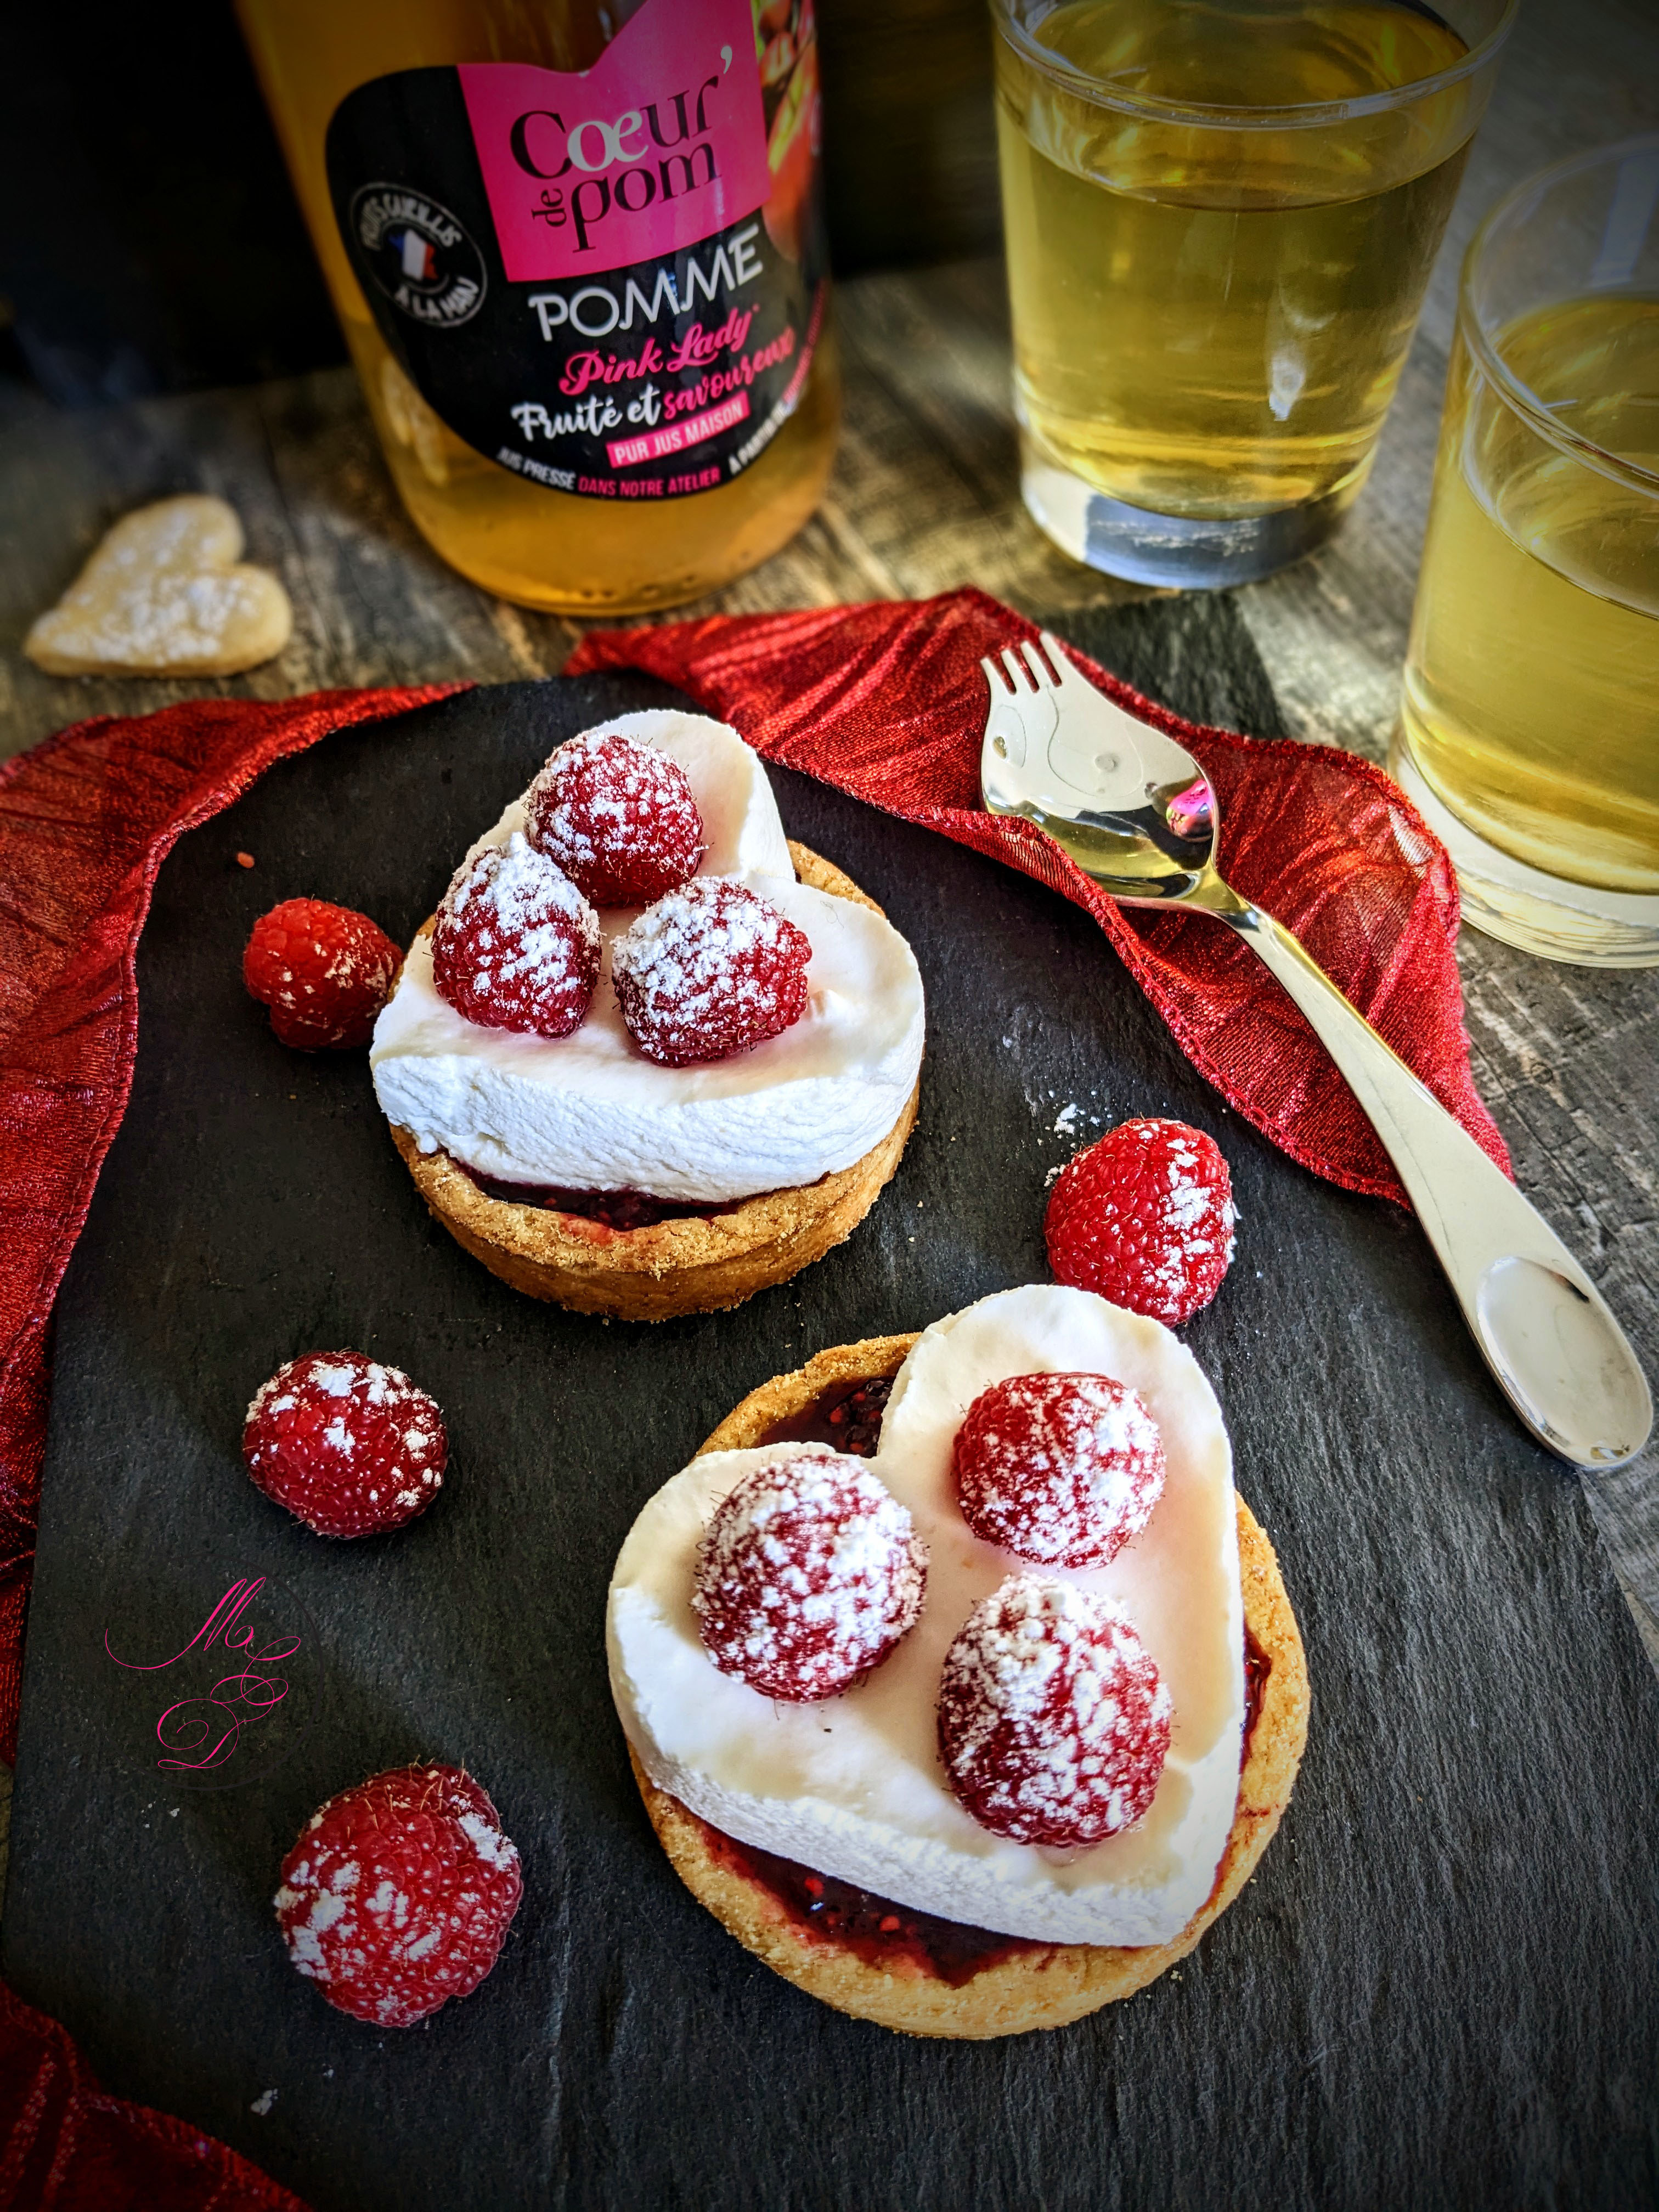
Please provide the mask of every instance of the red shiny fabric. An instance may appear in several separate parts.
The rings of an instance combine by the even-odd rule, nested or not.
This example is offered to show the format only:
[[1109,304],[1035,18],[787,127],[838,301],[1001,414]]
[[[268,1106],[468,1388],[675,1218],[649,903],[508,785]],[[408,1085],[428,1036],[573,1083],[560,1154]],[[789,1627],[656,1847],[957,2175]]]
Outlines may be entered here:
[[[934,599],[757,617],[727,617],[586,636],[566,671],[636,667],[676,684],[733,725],[763,756],[1003,860],[1091,912],[1192,1062],[1241,1114],[1299,1164],[1349,1189],[1406,1202],[1404,1192],[1368,1120],[1303,1016],[1249,948],[1208,917],[1123,908],[1103,893],[1036,824],[981,811],[977,761],[988,702],[980,658],[1037,635],[1036,625],[973,588]],[[1287,740],[1262,741],[1183,721],[1076,652],[1072,658],[1104,693],[1177,738],[1200,760],[1220,802],[1222,872],[1235,889],[1288,926],[1397,1052],[1507,1172],[1507,1150],[1474,1084],[1455,951],[1460,900],[1449,858],[1395,783],[1369,762],[1334,748]]]
[[[223,810],[270,764],[352,723],[389,716],[465,687],[451,684],[400,690],[343,690],[271,703],[217,700],[186,703],[137,719],[101,718],[73,726],[0,768],[0,1758],[15,1761],[24,1619],[32,1567],[49,1392],[48,1339],[52,1304],[129,1096],[137,1039],[136,948],[161,863],[180,834]],[[0,2205],[67,2212],[124,2212],[166,2205],[186,2212],[307,2212],[301,2202],[198,2130],[101,2093],[63,2028],[0,1986]]]
[[0,1985],[0,2205],[52,2212],[308,2212],[304,2203],[221,2143],[179,2121],[103,2093],[64,2029]]

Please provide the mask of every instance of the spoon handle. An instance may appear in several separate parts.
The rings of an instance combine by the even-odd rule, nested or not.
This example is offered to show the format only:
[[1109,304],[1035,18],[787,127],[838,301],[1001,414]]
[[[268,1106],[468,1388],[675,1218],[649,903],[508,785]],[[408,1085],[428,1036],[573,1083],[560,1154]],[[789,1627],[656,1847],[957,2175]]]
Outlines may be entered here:
[[1367,1113],[1400,1176],[1492,1372],[1528,1429],[1548,1449],[1583,1469],[1610,1469],[1637,1455],[1652,1427],[1653,1407],[1646,1380],[1628,1340],[1592,1282],[1533,1206],[1351,1004],[1291,933],[1265,912],[1240,901],[1236,908],[1212,909],[1257,951],[1309,1020]]

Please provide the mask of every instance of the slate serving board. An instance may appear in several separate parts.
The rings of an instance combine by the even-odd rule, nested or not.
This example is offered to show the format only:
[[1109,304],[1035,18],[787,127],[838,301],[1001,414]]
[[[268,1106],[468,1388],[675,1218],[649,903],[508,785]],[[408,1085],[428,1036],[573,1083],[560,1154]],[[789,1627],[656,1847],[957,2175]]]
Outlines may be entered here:
[[[1506,1417],[1413,1220],[1321,1184],[1277,1155],[1192,1073],[1086,917],[1024,878],[787,773],[774,775],[787,828],[852,872],[915,945],[931,999],[922,1118],[896,1180],[848,1246],[733,1314],[648,1328],[574,1318],[515,1297],[429,1224],[375,1109],[362,1057],[289,1054],[240,990],[237,955],[253,916],[301,892],[364,907],[405,937],[431,908],[455,858],[556,741],[606,713],[669,696],[628,677],[489,690],[337,738],[278,769],[167,862],[139,956],[142,1016],[135,1091],[64,1291],[3,1931],[3,1971],[21,1994],[67,2022],[108,2086],[224,2136],[319,2207],[888,2207],[1637,2204],[1659,2194],[1658,1697],[1578,1490]],[[750,1960],[680,1888],[638,1805],[605,1685],[601,1622],[610,1564],[637,1508],[750,1388],[827,1344],[917,1326],[996,1288],[1044,1276],[1041,1214],[1048,1172],[1100,1125],[1152,1111],[1211,1129],[1231,1158],[1242,1215],[1238,1259],[1218,1302],[1185,1332],[1230,1418],[1240,1486],[1273,1537],[1309,1646],[1313,1731],[1296,1799],[1257,1879],[1185,1965],[1133,2000],[1060,2033],[983,2045],[912,2043],[822,2008]],[[320,1799],[374,1770],[427,1756],[467,1763],[489,1786],[524,1857],[526,1900],[494,1976],[418,2031],[380,2034],[333,2014],[285,1962],[269,1904],[281,1855]],[[392,1537],[331,1546],[289,1522],[241,1474],[237,1439],[249,1395],[282,1359],[343,1344],[404,1364],[444,1406],[453,1443],[453,1476],[430,1513]],[[252,1617],[301,1637],[286,1704],[205,1777],[159,1772],[155,1723],[180,1672],[138,1673],[183,1647],[227,1588],[265,1577]],[[1082,642],[1172,704],[1271,734],[1274,702],[1226,604],[1170,602],[1099,618]]]

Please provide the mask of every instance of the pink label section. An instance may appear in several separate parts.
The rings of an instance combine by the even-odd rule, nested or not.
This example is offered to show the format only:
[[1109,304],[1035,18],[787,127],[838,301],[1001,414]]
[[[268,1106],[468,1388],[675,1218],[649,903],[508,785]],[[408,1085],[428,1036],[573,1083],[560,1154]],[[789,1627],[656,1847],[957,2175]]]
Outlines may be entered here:
[[771,183],[750,0],[647,0],[589,72],[571,75],[520,64],[463,64],[460,78],[507,276],[514,283],[567,279],[669,255],[724,229],[766,203]]
[[626,467],[684,452],[732,428],[747,418],[750,410],[747,393],[740,392],[729,400],[696,416],[642,435],[608,443],[607,454],[613,467]]

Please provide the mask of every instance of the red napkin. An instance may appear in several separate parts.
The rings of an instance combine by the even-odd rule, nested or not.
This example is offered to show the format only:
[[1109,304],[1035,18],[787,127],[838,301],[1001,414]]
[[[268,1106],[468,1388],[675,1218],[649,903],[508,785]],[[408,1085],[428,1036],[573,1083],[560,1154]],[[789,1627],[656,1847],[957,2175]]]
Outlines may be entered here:
[[[0,1756],[12,1759],[48,1392],[47,1334],[52,1303],[129,1094],[137,1033],[134,957],[157,870],[179,835],[228,805],[269,764],[350,723],[397,714],[462,686],[326,693],[275,704],[216,700],[76,726],[0,769]],[[1245,946],[1203,918],[1129,913],[1108,900],[1032,825],[977,811],[977,757],[987,699],[979,658],[1036,630],[977,591],[926,602],[708,621],[589,635],[569,671],[632,665],[669,679],[733,723],[761,753],[1017,866],[1091,910],[1196,1066],[1255,1125],[1301,1164],[1351,1189],[1403,1197],[1369,1125],[1301,1017]],[[1473,1085],[1454,951],[1459,901],[1448,857],[1395,786],[1366,762],[1330,748],[1251,739],[1184,723],[1077,655],[1102,689],[1179,738],[1201,762],[1221,800],[1224,873],[1289,926],[1496,1160],[1507,1166],[1504,1146]],[[61,2029],[0,1990],[0,2203],[100,2212],[131,2206],[299,2207],[256,2171],[197,2131],[99,2093]]]
[[106,2094],[88,2071],[64,2030],[0,1985],[0,2206],[61,2212],[308,2212],[304,2203],[219,2142],[179,2120]]
[[[728,617],[586,636],[565,672],[631,666],[674,683],[735,726],[760,754],[1019,868],[1091,911],[1196,1068],[1254,1125],[1301,1164],[1347,1188],[1407,1202],[1370,1124],[1304,1018],[1248,946],[1205,917],[1123,908],[1102,892],[1035,824],[980,811],[978,761],[988,699],[980,658],[1037,635],[1036,626],[975,589],[921,602],[889,602],[765,617]],[[1289,926],[1392,1046],[1507,1172],[1508,1152],[1473,1083],[1455,953],[1460,900],[1449,858],[1396,785],[1370,763],[1337,749],[1288,740],[1260,741],[1182,720],[1074,651],[1075,662],[1105,694],[1175,737],[1198,757],[1220,802],[1222,872],[1232,886]]]
[[[275,704],[224,700],[192,702],[137,719],[100,718],[73,726],[0,768],[0,1758],[15,1762],[24,1619],[32,1567],[49,1392],[48,1334],[52,1304],[129,1096],[137,1039],[136,949],[160,865],[179,836],[228,806],[271,763],[353,722],[386,717],[462,688],[325,692]],[[306,2212],[303,2204],[225,2148],[184,2124],[101,2093],[62,2028],[0,1986],[0,2204],[70,2212],[117,2212],[163,2205],[222,2212]]]

